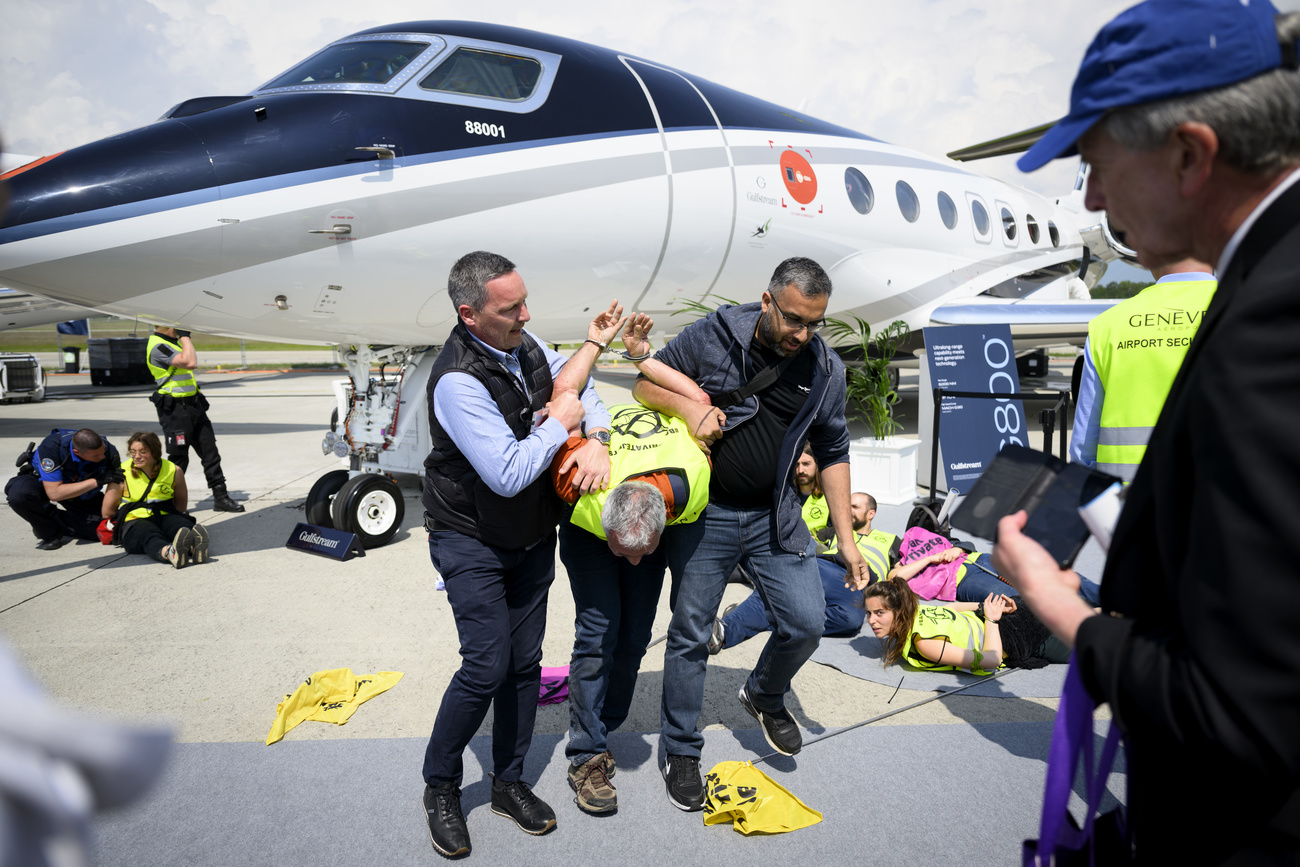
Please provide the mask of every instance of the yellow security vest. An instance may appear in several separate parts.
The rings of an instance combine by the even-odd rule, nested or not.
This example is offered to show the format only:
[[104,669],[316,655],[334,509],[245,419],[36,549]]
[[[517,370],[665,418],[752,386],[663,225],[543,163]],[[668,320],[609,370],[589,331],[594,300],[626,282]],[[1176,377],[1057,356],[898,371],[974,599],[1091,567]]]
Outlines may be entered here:
[[814,534],[829,525],[829,508],[824,496],[810,495],[802,505],[802,517],[810,532]]
[[695,443],[684,422],[637,404],[611,407],[610,471],[611,487],[604,490],[583,495],[574,506],[571,522],[605,540],[606,535],[600,519],[609,491],[615,485],[659,472],[675,473],[687,486],[686,503],[675,503],[676,514],[668,516],[668,525],[689,523],[696,520],[707,504],[711,469],[708,459]]
[[974,651],[976,662],[971,673],[988,674],[1002,666],[1000,658],[992,667],[983,668],[982,649],[984,634],[984,624],[974,612],[957,610],[949,606],[918,605],[917,613],[902,650],[902,660],[916,667],[936,671],[959,670],[957,666],[945,665],[931,661],[914,648],[914,639],[947,639],[953,646]]
[[[148,493],[147,503],[162,503],[171,501],[175,493],[174,489],[176,465],[170,461],[162,459],[154,482]],[[134,472],[131,460],[123,461],[123,469],[125,476],[125,488],[123,494],[123,503],[138,502],[144,495],[150,479],[144,474]],[[126,521],[149,517],[153,513],[150,509],[142,507],[131,511],[124,517]],[[174,511],[174,507],[162,511],[165,513]]]
[[1217,281],[1174,281],[1152,285],[1136,296],[1095,317],[1088,326],[1091,358],[1104,390],[1097,450],[1097,468],[1131,482],[1174,380],[1217,286]]
[[179,349],[179,343],[156,332],[149,337],[146,348],[146,361],[149,370],[154,379],[157,393],[177,397],[191,396],[199,391],[194,371],[178,367],[161,368],[153,364],[152,359],[154,348],[160,344],[165,343]]
[[[854,533],[854,542],[875,575],[877,581],[885,580],[890,570],[890,552],[898,538],[897,535],[874,529],[868,534]],[[835,555],[838,551],[838,540],[833,538],[823,555]]]

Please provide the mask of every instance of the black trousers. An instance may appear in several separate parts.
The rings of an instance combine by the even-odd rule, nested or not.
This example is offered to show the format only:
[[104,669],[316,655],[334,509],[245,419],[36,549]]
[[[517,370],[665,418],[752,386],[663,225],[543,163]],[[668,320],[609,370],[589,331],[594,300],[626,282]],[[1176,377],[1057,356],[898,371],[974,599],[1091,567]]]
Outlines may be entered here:
[[184,472],[188,472],[189,454],[191,445],[200,457],[208,488],[224,487],[226,483],[212,425],[206,414],[207,400],[200,392],[191,403],[176,401],[168,408],[166,399],[156,404],[159,423],[165,435],[165,450],[168,458]]
[[445,691],[426,752],[422,775],[431,786],[450,781],[460,785],[463,774],[463,752],[492,707],[492,761],[495,778],[505,783],[521,779],[524,759],[531,743],[539,695],[542,645],[545,630],[548,592],[554,577],[556,537],[554,530],[530,549],[506,551],[453,531],[436,531],[429,534],[430,559],[443,578],[460,639],[461,665]]
[[179,529],[190,527],[195,524],[195,519],[188,515],[176,513],[169,513],[126,521],[121,534],[121,541],[124,549],[130,554],[145,554],[161,562],[170,562],[162,555],[162,549],[171,543]]
[[61,501],[62,508],[49,500],[41,481],[35,473],[18,475],[6,482],[5,493],[12,510],[30,524],[36,537],[42,541],[54,541],[66,535],[91,541],[98,541],[97,528],[102,519],[103,491],[97,491],[89,498],[77,498]]

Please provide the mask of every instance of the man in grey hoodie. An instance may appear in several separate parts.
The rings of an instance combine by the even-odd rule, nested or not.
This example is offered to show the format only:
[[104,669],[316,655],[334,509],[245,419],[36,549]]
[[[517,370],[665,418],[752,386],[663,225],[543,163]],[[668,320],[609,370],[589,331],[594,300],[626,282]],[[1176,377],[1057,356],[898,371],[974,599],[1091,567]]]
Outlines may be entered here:
[[[816,564],[814,541],[801,518],[794,466],[807,439],[820,468],[832,524],[840,538],[852,538],[844,364],[816,333],[823,325],[832,285],[826,272],[811,259],[791,257],[778,266],[760,303],[724,306],[686,328],[654,357],[691,378],[711,397],[711,407],[664,390],[641,376],[633,393],[643,405],[681,418],[713,459],[709,505],[696,523],[668,528],[664,536],[672,578],[670,602],[673,613],[665,656],[661,738],[667,758],[663,771],[670,801],[681,810],[701,810],[704,793],[699,764],[703,740],[699,728],[710,632],[729,576],[737,564],[743,564],[775,621],[773,634],[738,696],[743,708],[757,719],[771,748],[793,756],[803,745],[798,727],[784,705],[791,679],[817,647],[824,622],[825,600]],[[864,584],[870,575],[859,551],[846,551],[846,581]]]

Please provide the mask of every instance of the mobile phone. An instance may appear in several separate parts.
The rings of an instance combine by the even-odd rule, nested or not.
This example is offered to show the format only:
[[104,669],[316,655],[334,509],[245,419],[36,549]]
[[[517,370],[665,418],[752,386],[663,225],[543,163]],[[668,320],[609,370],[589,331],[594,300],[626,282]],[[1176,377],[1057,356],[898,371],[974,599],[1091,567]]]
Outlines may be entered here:
[[996,455],[951,518],[951,526],[996,542],[998,520],[1023,508],[1029,515],[1023,532],[1040,543],[1064,569],[1069,567],[1091,534],[1078,511],[1120,480],[1108,474],[1077,464],[1068,463],[1050,454],[1010,444]]

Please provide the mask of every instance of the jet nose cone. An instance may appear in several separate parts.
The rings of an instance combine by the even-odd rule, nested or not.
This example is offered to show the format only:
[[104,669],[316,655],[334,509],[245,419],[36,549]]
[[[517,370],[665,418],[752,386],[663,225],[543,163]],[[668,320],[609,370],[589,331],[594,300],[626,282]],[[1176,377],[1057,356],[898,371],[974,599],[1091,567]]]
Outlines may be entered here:
[[211,160],[203,143],[185,124],[168,120],[80,147],[17,169],[5,177],[11,197],[8,211],[0,219],[0,284],[74,304],[101,308],[141,294],[183,285],[215,274],[220,254],[219,193]]
[[143,203],[174,195],[207,191],[215,197],[215,175],[205,145],[184,125],[174,121],[164,121],[88,144],[18,168],[5,176],[10,196],[9,209],[0,219],[0,243],[72,228],[127,215],[122,209],[148,210]]

